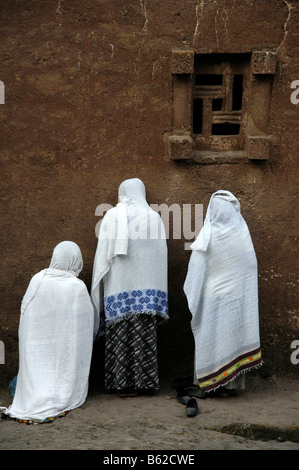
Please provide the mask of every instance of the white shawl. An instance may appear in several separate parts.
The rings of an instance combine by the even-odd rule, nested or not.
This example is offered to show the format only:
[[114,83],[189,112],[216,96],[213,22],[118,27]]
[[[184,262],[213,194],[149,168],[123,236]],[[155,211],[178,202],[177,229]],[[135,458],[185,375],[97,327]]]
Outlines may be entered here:
[[[146,201],[144,184],[137,178],[126,180],[120,185],[118,193],[119,199],[117,206],[109,210],[104,217],[100,227],[98,243],[94,261],[91,292],[91,296],[95,309],[95,318],[96,330],[99,326],[99,316],[104,313],[106,323],[122,320],[125,316],[140,313],[158,314],[166,319],[168,315],[167,280],[167,251],[166,238],[163,224],[159,214],[152,210]],[[100,329],[102,333],[102,323]]]
[[12,405],[7,409],[1,410],[11,417],[20,419],[42,421],[49,417],[53,417],[82,405],[86,398],[88,390],[88,383],[93,341],[93,307],[85,284],[77,278],[83,266],[81,252],[78,246],[72,242],[62,242],[54,249],[50,267],[38,273],[32,278],[22,301],[19,329],[19,369],[15,394]]
[[192,317],[191,326],[195,341],[195,372],[201,388],[207,392],[229,382],[242,372],[262,364],[260,347],[258,301],[257,260],[248,227],[240,212],[240,204],[233,194],[227,191],[218,191],[211,196],[205,219],[204,225],[196,240],[191,246],[192,252],[189,263],[184,289]]

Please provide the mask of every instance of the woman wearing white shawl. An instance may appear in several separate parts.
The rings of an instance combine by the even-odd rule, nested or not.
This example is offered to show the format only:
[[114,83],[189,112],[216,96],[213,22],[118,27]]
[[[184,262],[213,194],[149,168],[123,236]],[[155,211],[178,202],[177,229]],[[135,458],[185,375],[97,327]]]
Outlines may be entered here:
[[74,242],[64,241],[57,245],[53,252],[50,267],[38,273],[32,278],[22,301],[19,328],[19,369],[15,394],[12,405],[7,409],[0,409],[9,417],[28,422],[44,422],[49,421],[62,414],[82,405],[86,398],[88,390],[88,383],[93,341],[93,326],[94,316],[93,307],[85,284],[77,278],[83,266],[83,262],[80,248]]
[[250,234],[246,223],[241,214],[239,202],[231,192],[219,190],[211,196],[203,227],[195,241],[191,246],[192,252],[184,287],[190,311],[192,315],[191,326],[195,341],[195,374],[201,389],[207,392],[228,384],[233,381],[242,373],[262,364],[259,331],[257,266],[256,256]]
[[[91,296],[95,308],[97,324],[101,323],[100,334],[104,325],[105,332],[105,385],[107,389],[119,391],[119,393],[136,392],[142,390],[157,390],[159,386],[157,356],[157,345],[156,328],[158,318],[168,318],[167,271],[167,246],[163,224],[159,215],[151,209],[146,200],[144,183],[136,177],[125,181],[118,187],[119,204],[107,212],[101,223],[94,263]],[[103,320],[99,322],[100,315]]]

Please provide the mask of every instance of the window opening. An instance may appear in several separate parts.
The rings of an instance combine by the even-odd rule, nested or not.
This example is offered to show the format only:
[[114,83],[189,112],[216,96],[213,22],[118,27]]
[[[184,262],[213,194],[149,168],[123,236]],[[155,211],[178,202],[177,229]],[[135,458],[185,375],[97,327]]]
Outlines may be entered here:
[[219,74],[199,74],[201,75],[196,75],[195,80],[195,85],[198,86],[222,86],[223,80],[223,76]]
[[222,110],[223,100],[222,98],[214,98],[212,101],[212,111],[220,111]]
[[212,135],[238,135],[240,130],[240,124],[236,124],[228,122],[224,122],[226,123],[213,124],[212,127]]
[[204,151],[228,151],[243,150],[245,141],[245,124],[242,117],[246,115],[246,88],[249,74],[250,54],[195,54],[194,59],[193,92],[193,139],[195,146],[195,150]]
[[202,126],[203,108],[203,100],[201,99],[194,99],[193,104],[193,132],[199,134],[201,134],[202,130]]
[[233,95],[232,106],[232,110],[241,110],[242,108],[243,87],[243,75],[234,75],[233,86]]

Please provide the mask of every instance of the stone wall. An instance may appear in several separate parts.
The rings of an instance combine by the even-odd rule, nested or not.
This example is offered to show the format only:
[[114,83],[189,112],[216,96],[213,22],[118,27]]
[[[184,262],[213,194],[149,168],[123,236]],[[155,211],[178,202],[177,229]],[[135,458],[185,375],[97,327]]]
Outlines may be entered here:
[[[18,370],[18,327],[20,302],[32,275],[48,265],[54,245],[63,240],[74,240],[81,248],[85,263],[81,277],[90,288],[92,264],[96,246],[95,226],[99,219],[95,214],[96,207],[101,203],[116,204],[118,185],[126,178],[139,177],[146,185],[148,203],[203,204],[205,212],[211,193],[219,189],[229,189],[240,199],[242,212],[251,232],[259,264],[260,321],[265,370],[272,374],[295,373],[296,366],[290,362],[291,342],[298,337],[296,240],[298,228],[296,217],[296,180],[299,121],[299,104],[291,103],[291,82],[299,79],[298,2],[289,0],[217,0],[125,0],[94,1],[62,0],[2,0],[0,7],[1,29],[0,58],[0,80],[5,84],[5,104],[0,106],[1,134],[0,152],[1,164],[1,265],[0,340],[5,344],[5,364],[1,366],[0,382],[3,386]],[[246,118],[249,123],[251,106],[257,117],[253,127],[266,117],[267,129],[258,130],[256,134],[270,136],[265,158],[251,160],[245,149],[240,158],[221,159],[221,153],[204,161],[193,154],[191,87],[184,96],[176,93],[175,80],[179,73],[192,84],[192,63],[189,77],[173,65],[173,51],[188,51],[192,54],[248,54],[251,59],[256,51],[273,53],[275,57],[274,70],[268,70],[259,83],[261,88],[271,74],[271,87],[248,103]],[[192,373],[193,339],[190,330],[190,315],[182,288],[191,252],[184,249],[184,240],[171,237],[168,242],[169,268],[170,322],[159,329],[160,375],[167,378]],[[102,348],[97,345],[93,362],[95,378],[102,372]],[[173,135],[178,135],[183,143],[177,151]],[[183,123],[178,125],[174,118],[183,114]]]

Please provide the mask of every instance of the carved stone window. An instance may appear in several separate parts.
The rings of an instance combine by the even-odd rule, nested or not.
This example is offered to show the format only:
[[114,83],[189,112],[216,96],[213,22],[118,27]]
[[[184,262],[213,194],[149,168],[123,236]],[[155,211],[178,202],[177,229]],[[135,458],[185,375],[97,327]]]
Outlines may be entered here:
[[246,159],[260,159],[265,160],[269,158],[271,136],[267,134],[270,110],[272,82],[276,69],[276,53],[271,51],[254,51],[244,54],[196,54],[192,51],[175,50],[172,55],[173,99],[172,132],[168,139],[169,156],[173,159],[190,159],[198,163],[210,163],[233,162]]
[[193,85],[193,97],[192,130],[195,151],[201,152],[210,151],[220,152],[229,151],[238,151],[244,149],[245,143],[245,123],[248,82],[250,55],[236,55],[212,54],[210,55],[196,55],[194,64]]

